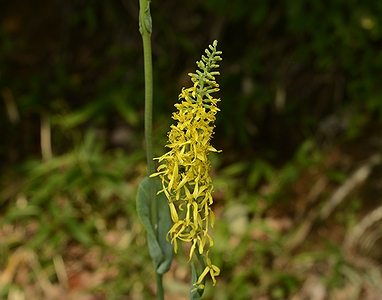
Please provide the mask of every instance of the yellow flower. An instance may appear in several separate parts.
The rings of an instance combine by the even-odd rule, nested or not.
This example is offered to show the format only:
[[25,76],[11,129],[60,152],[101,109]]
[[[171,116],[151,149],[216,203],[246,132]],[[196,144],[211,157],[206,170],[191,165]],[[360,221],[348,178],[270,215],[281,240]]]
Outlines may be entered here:
[[202,55],[202,60],[196,63],[200,70],[189,74],[194,86],[190,88],[183,88],[179,96],[180,103],[175,104],[177,111],[171,117],[176,121],[176,125],[172,125],[168,135],[168,142],[167,146],[170,150],[165,154],[157,159],[159,164],[158,171],[150,176],[160,176],[163,189],[159,192],[164,192],[168,200],[173,225],[168,233],[168,237],[174,245],[175,253],[178,248],[178,240],[192,243],[189,257],[190,261],[196,251],[203,255],[207,266],[198,282],[202,280],[209,271],[214,283],[216,283],[215,277],[221,272],[216,266],[212,265],[208,255],[208,250],[213,244],[213,240],[209,234],[209,228],[214,226],[215,218],[210,206],[213,202],[212,193],[213,189],[212,180],[209,174],[210,166],[208,154],[212,152],[220,152],[210,145],[210,141],[213,135],[215,116],[218,111],[217,104],[219,100],[209,94],[220,90],[215,78],[220,73],[211,69],[219,67],[216,63],[221,60],[221,51],[216,51],[217,41],[214,41],[213,46],[209,46],[210,50],[206,49],[206,56]]
[[208,257],[208,252],[206,255],[206,259],[207,265],[202,273],[199,277],[197,283],[196,281],[195,285],[199,285],[202,281],[205,276],[209,273],[213,281],[213,285],[217,284],[216,283],[216,279],[214,278],[220,274],[220,269],[216,266],[212,264],[210,259]]

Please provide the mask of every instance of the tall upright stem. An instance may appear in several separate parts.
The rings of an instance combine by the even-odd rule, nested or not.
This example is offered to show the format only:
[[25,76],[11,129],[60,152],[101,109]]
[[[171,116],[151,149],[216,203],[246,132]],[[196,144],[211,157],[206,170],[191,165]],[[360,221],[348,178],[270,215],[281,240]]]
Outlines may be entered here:
[[[151,18],[149,5],[150,1],[146,0],[140,0],[140,31],[142,36],[143,44],[144,63],[145,85],[145,131],[146,151],[148,170],[149,175],[155,172],[155,167],[153,159],[152,122],[153,108],[153,80],[151,40]],[[154,179],[150,179],[151,185],[150,193],[152,206],[151,207],[151,222],[155,227],[154,229],[157,233],[157,211],[155,197],[155,184]]]
[[[139,29],[142,36],[143,44],[144,63],[145,85],[145,133],[146,151],[148,171],[149,175],[155,172],[155,165],[153,159],[153,142],[152,138],[153,134],[152,130],[153,100],[153,81],[151,40],[152,22],[150,11],[150,0],[140,0],[139,25]],[[157,237],[158,235],[158,211],[156,197],[155,178],[150,178],[150,220]],[[157,292],[157,296],[159,300],[164,300],[164,293],[162,281],[162,275],[156,272]]]

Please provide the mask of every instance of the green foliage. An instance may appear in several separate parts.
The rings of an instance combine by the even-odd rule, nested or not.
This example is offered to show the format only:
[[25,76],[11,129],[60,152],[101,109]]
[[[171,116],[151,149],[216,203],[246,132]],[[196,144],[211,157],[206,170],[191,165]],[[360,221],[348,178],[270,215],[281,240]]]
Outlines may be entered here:
[[[57,228],[62,228],[66,235],[73,237],[79,242],[85,245],[90,246],[99,241],[94,235],[97,230],[97,223],[105,218],[111,217],[118,213],[118,206],[109,201],[114,197],[123,198],[127,195],[121,182],[126,171],[124,166],[129,161],[116,151],[113,156],[105,156],[102,152],[102,146],[95,141],[95,131],[89,131],[84,138],[83,142],[74,151],[55,158],[43,164],[37,161],[28,163],[24,166],[28,179],[21,193],[26,198],[25,203],[18,207],[11,207],[4,219],[5,222],[15,222],[28,218],[37,219],[41,227],[46,229],[41,239],[50,237]],[[44,240],[33,241],[29,242],[34,246],[39,247],[43,244]],[[102,216],[99,211],[103,211]]]
[[[5,190],[0,201],[4,213],[0,220],[1,228],[26,228],[12,233],[5,233],[2,241],[9,252],[3,258],[2,266],[8,264],[12,261],[11,254],[15,251],[37,253],[39,261],[48,271],[48,279],[54,282],[57,275],[53,271],[56,266],[52,264],[56,256],[66,256],[68,251],[73,248],[84,249],[100,249],[107,256],[114,256],[120,251],[118,246],[110,246],[109,235],[119,227],[118,222],[123,222],[125,226],[124,231],[128,233],[130,239],[134,239],[135,233],[131,231],[135,222],[134,218],[135,214],[134,196],[136,189],[133,184],[126,181],[136,176],[136,167],[144,157],[143,150],[132,154],[128,157],[118,150],[104,152],[104,147],[96,137],[94,130],[89,130],[84,134],[76,148],[71,151],[46,162],[30,161],[19,167],[24,178],[21,188],[11,197],[17,201],[8,202],[5,197],[10,191]],[[121,285],[124,275],[118,273],[115,284],[105,279],[101,292],[108,298],[113,294],[117,297],[124,294],[129,295],[133,287],[127,288]],[[135,269],[135,263],[144,262],[149,254],[140,249],[141,256],[134,256],[134,262],[130,260],[121,261],[121,253],[113,262],[114,266],[101,261],[103,268],[121,268],[121,263]],[[39,280],[41,275],[37,273],[29,279],[31,284]],[[133,248],[123,249],[123,254],[133,253]],[[25,263],[33,265],[36,263],[28,258]],[[37,296],[33,293],[32,298]]]
[[150,185],[149,180],[155,180],[157,191],[163,188],[162,187],[159,179],[150,179],[149,177],[145,177],[141,182],[138,189],[137,198],[137,212],[140,220],[147,232],[148,246],[155,270],[159,274],[164,274],[170,269],[173,255],[173,246],[166,238],[168,232],[172,226],[171,222],[170,211],[168,205],[166,196],[162,193],[156,196],[157,206],[159,211],[157,229],[158,227],[158,237],[154,230],[156,224],[151,224],[149,211],[150,209]]
[[[202,290],[194,285],[197,282],[200,275],[195,267],[195,266],[194,262],[191,262],[192,275],[191,276],[190,299],[193,300],[198,300],[202,299],[202,296],[204,292],[204,288]],[[204,278],[201,283],[202,286],[204,287],[205,285],[206,278]],[[201,261],[203,267],[204,264],[204,263],[205,262]]]

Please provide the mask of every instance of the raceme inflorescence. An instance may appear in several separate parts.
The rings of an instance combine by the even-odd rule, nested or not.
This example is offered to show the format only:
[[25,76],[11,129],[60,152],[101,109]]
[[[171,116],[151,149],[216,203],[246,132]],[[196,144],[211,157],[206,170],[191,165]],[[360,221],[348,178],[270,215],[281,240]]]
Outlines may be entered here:
[[218,62],[222,60],[220,56],[222,52],[216,50],[217,44],[216,40],[205,50],[205,54],[197,64],[199,69],[194,73],[188,73],[194,86],[189,88],[183,88],[179,96],[180,103],[175,104],[177,110],[172,117],[177,123],[172,125],[168,134],[168,152],[159,158],[155,158],[159,164],[157,172],[150,176],[160,176],[163,189],[159,192],[164,192],[168,200],[173,225],[167,236],[174,245],[174,251],[177,252],[178,246],[178,241],[191,242],[191,247],[189,257],[189,262],[197,250],[203,258],[205,267],[195,284],[199,285],[209,272],[215,286],[216,282],[215,276],[219,275],[220,271],[218,267],[212,264],[209,255],[209,249],[213,244],[213,240],[209,233],[209,229],[214,226],[215,218],[211,206],[213,202],[212,193],[213,189],[212,180],[209,174],[210,166],[208,154],[212,152],[220,152],[210,145],[210,141],[213,135],[215,116],[219,110],[217,104],[220,99],[214,98],[211,94],[220,90],[215,78],[220,72],[212,70],[219,67]]

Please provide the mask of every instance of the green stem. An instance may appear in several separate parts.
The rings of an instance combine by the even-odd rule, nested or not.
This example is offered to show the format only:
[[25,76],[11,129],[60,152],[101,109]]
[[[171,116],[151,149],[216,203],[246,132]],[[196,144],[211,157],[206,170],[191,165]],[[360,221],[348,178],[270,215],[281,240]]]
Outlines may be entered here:
[[[146,24],[151,24],[151,19],[149,7],[149,1],[145,0],[140,0],[140,30],[142,35],[143,43],[144,63],[145,85],[145,133],[148,170],[149,175],[155,172],[155,167],[153,159],[152,123],[153,105],[153,80],[151,40],[150,38],[151,34],[151,28]],[[152,224],[157,224],[157,211],[155,197],[155,183],[152,178],[150,182],[152,204],[151,208],[152,208],[151,218]],[[153,229],[157,232],[157,228]]]
[[[150,11],[150,0],[140,0],[139,25],[139,29],[142,36],[143,44],[144,63],[145,85],[145,133],[146,151],[148,170],[149,175],[155,172],[155,165],[153,159],[152,118],[153,112],[153,81],[151,39],[152,21]],[[157,206],[155,182],[154,178],[150,178],[150,221],[158,238],[158,210]],[[157,296],[159,300],[164,300],[164,292],[162,280],[162,275],[156,272],[157,292]]]
[[157,291],[157,295],[158,299],[163,300],[164,300],[164,291],[162,279],[162,275],[157,273],[156,274],[156,279]]

